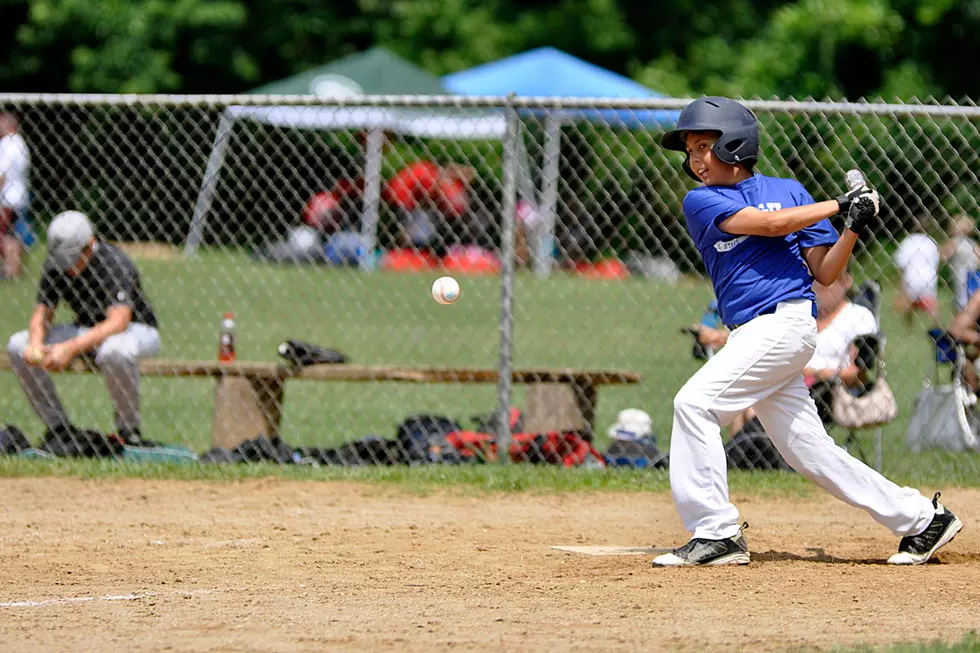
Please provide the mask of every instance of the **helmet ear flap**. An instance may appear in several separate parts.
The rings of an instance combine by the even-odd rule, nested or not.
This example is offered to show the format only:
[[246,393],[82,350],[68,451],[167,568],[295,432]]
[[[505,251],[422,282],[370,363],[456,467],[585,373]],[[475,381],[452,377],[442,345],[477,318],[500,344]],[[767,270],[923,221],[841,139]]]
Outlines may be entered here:
[[740,139],[727,139],[723,137],[717,140],[712,147],[712,151],[717,158],[725,164],[733,165],[739,161],[739,157],[737,153],[738,148],[741,147],[743,141]]
[[757,127],[754,125],[737,129],[725,131],[712,147],[712,151],[718,159],[727,164],[732,165],[739,163],[756,162],[758,158],[759,141]]

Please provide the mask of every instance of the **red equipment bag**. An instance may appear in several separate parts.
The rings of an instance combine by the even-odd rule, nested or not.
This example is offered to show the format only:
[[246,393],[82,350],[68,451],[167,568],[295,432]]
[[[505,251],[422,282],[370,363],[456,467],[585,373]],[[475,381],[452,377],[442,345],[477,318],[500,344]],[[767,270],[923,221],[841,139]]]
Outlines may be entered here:
[[[604,459],[586,438],[576,432],[547,432],[545,433],[516,433],[512,435],[509,455],[512,462],[559,465],[570,467],[582,466],[587,463],[605,466]],[[479,459],[492,462],[497,460],[496,435],[471,431],[457,431],[446,435],[447,439],[459,452],[464,459]]]

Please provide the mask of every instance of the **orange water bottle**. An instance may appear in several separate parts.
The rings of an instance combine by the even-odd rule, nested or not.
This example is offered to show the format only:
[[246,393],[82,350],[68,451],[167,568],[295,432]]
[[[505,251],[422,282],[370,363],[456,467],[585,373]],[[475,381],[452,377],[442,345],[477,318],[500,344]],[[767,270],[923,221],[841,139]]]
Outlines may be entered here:
[[234,314],[231,312],[226,312],[222,321],[219,336],[218,359],[219,363],[230,363],[236,361],[235,342],[235,329]]

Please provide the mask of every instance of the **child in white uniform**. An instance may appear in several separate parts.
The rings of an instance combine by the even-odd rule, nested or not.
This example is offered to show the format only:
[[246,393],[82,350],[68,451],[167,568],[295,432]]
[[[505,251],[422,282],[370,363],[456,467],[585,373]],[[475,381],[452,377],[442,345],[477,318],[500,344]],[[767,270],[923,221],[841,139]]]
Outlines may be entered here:
[[[891,564],[922,564],[955,536],[963,524],[933,496],[932,502],[913,488],[900,487],[840,449],[825,431],[801,374],[816,348],[814,279],[825,285],[833,283],[845,268],[858,237],[878,212],[878,194],[865,185],[833,200],[816,202],[797,181],[753,173],[759,150],[758,122],[747,108],[728,98],[708,97],[694,101],[681,112],[676,129],[663,136],[663,147],[685,152],[684,172],[704,185],[689,192],[683,202],[687,228],[704,261],[718,301],[721,318],[731,332],[727,345],[698,371],[676,395],[670,449],[670,479],[675,505],[692,539],[686,544],[653,560],[654,567],[743,564],[751,561],[735,506],[729,501],[726,460],[720,430],[746,409],[753,407],[774,445],[793,468],[846,503],[860,507],[902,539]],[[827,219],[841,212],[846,216],[845,231],[840,237]]]

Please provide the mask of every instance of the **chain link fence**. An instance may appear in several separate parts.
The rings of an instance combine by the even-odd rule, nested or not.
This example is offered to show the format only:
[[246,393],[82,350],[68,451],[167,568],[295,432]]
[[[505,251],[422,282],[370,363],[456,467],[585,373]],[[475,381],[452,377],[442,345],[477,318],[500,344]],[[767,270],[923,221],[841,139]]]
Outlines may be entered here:
[[[649,413],[657,448],[668,452],[673,395],[705,359],[705,343],[690,333],[700,323],[718,327],[700,257],[686,231],[680,202],[693,184],[680,168],[681,158],[657,145],[686,100],[611,101],[440,97],[359,98],[337,102],[292,97],[70,96],[0,95],[0,110],[16,115],[30,155],[30,201],[14,230],[27,245],[23,276],[4,282],[3,336],[26,329],[45,255],[44,230],[56,213],[73,208],[89,215],[100,237],[130,255],[160,322],[161,351],[143,362],[140,390],[141,437],[200,455],[220,446],[208,459],[278,459],[325,464],[495,460],[496,442],[516,460],[596,465],[612,442],[606,432],[625,408]],[[974,453],[907,442],[909,419],[922,419],[924,381],[956,400],[925,420],[973,420],[971,399],[927,332],[950,327],[968,268],[975,268],[979,193],[980,108],[947,103],[892,105],[752,101],[763,132],[759,173],[795,177],[819,200],[840,194],[846,169],[859,167],[881,194],[884,205],[874,239],[860,243],[852,269],[851,295],[875,312],[880,341],[854,359],[874,379],[886,372],[899,414],[878,429],[831,426],[833,436],[889,473],[936,472],[966,479],[980,466]],[[113,433],[120,418],[98,374],[57,374],[56,384],[72,425]],[[20,426],[35,447],[46,431],[9,370],[0,376],[2,421]],[[923,255],[937,288],[905,303],[899,261]],[[215,362],[224,313],[234,314],[237,363]],[[459,279],[462,297],[450,307],[433,302],[429,286],[443,274]],[[297,365],[324,349],[343,356],[342,364]],[[279,346],[293,339],[321,348],[295,357]],[[920,247],[910,254],[902,245],[913,231]],[[54,322],[72,322],[73,316],[61,307]]]

